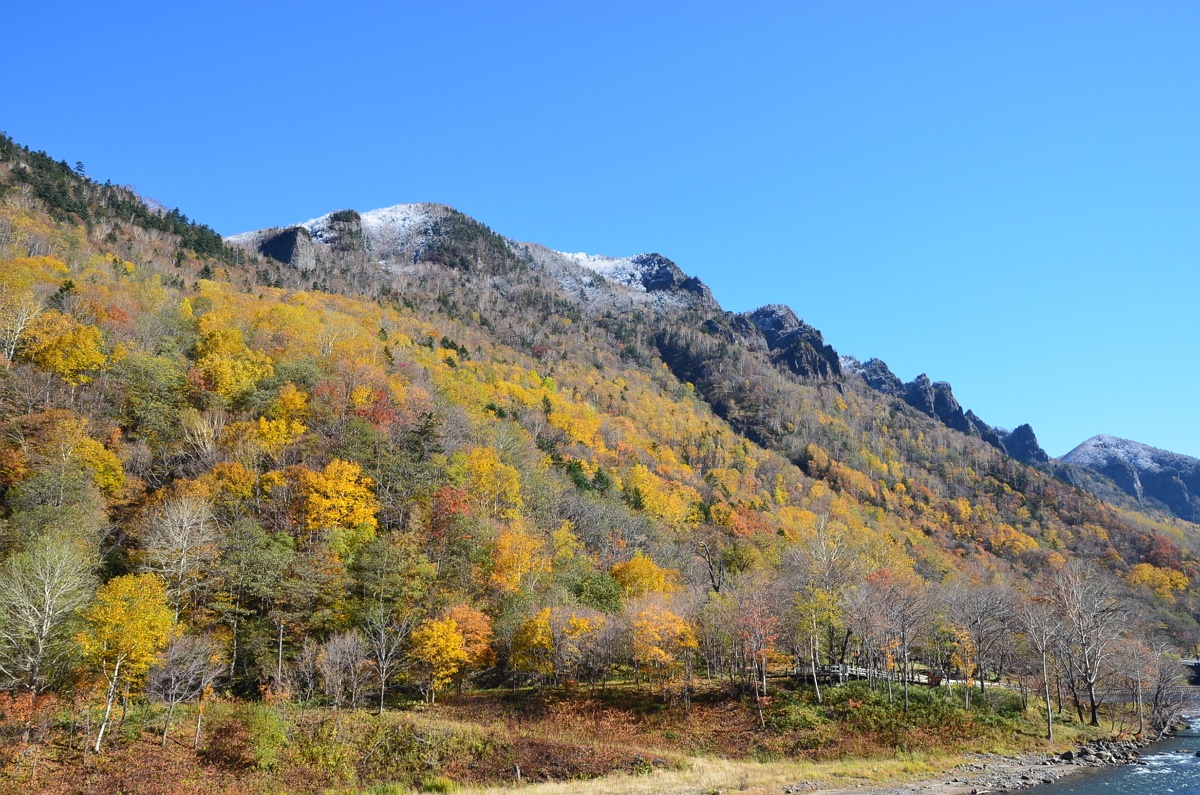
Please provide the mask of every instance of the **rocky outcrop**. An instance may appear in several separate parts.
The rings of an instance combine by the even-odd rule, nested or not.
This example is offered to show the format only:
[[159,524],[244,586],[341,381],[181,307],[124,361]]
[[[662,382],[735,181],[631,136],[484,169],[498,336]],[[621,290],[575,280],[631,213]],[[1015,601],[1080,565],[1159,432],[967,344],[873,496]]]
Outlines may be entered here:
[[933,382],[923,373],[906,385],[892,372],[886,363],[874,358],[862,364],[852,357],[845,357],[844,371],[850,376],[858,376],[872,389],[883,394],[899,398],[917,410],[960,432],[976,436],[992,446],[1027,464],[1038,465],[1048,463],[1049,457],[1039,445],[1032,429],[1028,424],[1020,426],[1011,433],[992,427],[972,411],[964,411],[953,394],[950,384],[946,382]]
[[969,435],[975,429],[953,394],[950,384],[946,382],[932,382],[923,372],[917,378],[905,385],[903,397],[906,403],[929,416],[934,417],[949,427]]
[[1140,502],[1164,508],[1174,515],[1189,521],[1200,521],[1200,460],[1118,437],[1099,435],[1088,440],[1062,457],[1059,462],[1097,473],[1112,481],[1122,492]]
[[713,302],[712,292],[698,277],[689,277],[671,260],[656,253],[635,255],[629,261],[639,274],[641,284],[647,292],[672,291],[678,290],[690,293],[707,302]]
[[313,237],[339,251],[359,251],[364,249],[365,241],[361,214],[354,210],[339,210],[322,218],[323,223],[310,223]]
[[901,397],[904,393],[904,385],[900,378],[893,373],[885,362],[877,358],[872,358],[862,365],[859,373],[868,386],[877,391],[890,396]]
[[740,345],[751,351],[767,351],[767,345],[764,337],[747,315],[733,312],[724,312],[722,316],[707,319],[701,326],[701,331],[708,335],[716,337],[728,344]]
[[257,248],[259,253],[302,271],[310,271],[316,268],[316,257],[312,238],[308,230],[300,225],[264,235],[258,243]]
[[972,428],[974,433],[990,445],[999,449],[1004,449],[1001,431],[992,427],[981,419],[971,410],[967,410],[965,416]]
[[766,342],[772,363],[781,366],[802,377],[825,380],[840,378],[842,374],[840,358],[835,350],[824,342],[822,335],[818,330],[799,319],[789,307],[778,305],[767,305],[751,312],[748,317],[762,334]]
[[1012,457],[1024,463],[1032,465],[1040,465],[1048,463],[1050,459],[1047,453],[1042,449],[1032,428],[1029,424],[1022,424],[1001,438],[1001,446]]

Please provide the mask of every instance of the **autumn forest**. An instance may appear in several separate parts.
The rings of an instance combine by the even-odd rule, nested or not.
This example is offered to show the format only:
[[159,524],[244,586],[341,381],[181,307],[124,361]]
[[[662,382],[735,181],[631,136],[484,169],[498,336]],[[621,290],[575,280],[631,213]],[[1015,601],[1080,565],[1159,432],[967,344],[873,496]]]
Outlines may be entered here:
[[395,791],[578,778],[683,766],[698,756],[810,762],[946,752],[973,744],[1049,748],[1056,736],[1155,736],[1179,718],[1183,667],[1199,642],[1197,526],[1129,504],[1110,505],[842,375],[799,376],[745,340],[734,317],[696,291],[641,304],[601,278],[576,288],[545,266],[539,254],[446,207],[409,267],[383,269],[352,234],[317,246],[315,265],[303,269],[223,240],[209,228],[3,137],[0,156],[0,791]]

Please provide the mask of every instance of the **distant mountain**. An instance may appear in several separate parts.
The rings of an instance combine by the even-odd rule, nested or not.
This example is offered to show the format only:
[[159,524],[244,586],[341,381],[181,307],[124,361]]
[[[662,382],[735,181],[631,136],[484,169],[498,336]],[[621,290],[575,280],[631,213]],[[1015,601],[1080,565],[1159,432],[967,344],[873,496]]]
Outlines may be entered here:
[[[1176,516],[1191,521],[1200,520],[1200,459],[1156,448],[1137,442],[1107,435],[1097,435],[1081,444],[1059,459],[1060,463],[1089,472],[1096,473],[1110,481],[1125,494],[1141,503],[1165,509]],[[1060,468],[1059,476],[1105,498],[1102,488],[1085,482],[1068,468]]]

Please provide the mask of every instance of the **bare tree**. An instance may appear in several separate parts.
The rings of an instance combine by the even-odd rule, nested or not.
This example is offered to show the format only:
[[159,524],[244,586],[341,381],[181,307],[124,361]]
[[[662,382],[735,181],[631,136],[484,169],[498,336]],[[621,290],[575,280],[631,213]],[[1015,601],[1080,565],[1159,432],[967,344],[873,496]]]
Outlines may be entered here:
[[144,552],[143,569],[160,575],[166,582],[177,622],[203,584],[203,575],[207,567],[215,561],[218,553],[216,526],[208,502],[197,496],[183,496],[167,500],[150,517],[142,539]]
[[791,612],[793,642],[803,639],[811,666],[812,681],[818,703],[824,703],[818,676],[820,639],[822,632],[827,633],[832,657],[834,628],[842,593],[849,583],[863,576],[863,558],[852,549],[850,533],[843,523],[829,520],[828,514],[822,514],[811,532],[801,533],[796,546],[789,556],[788,576],[794,597]]
[[401,666],[404,656],[404,648],[413,623],[410,617],[406,616],[403,620],[397,620],[392,612],[381,605],[376,605],[368,613],[363,624],[363,633],[373,668],[379,684],[379,699],[378,706],[379,714],[383,715],[386,693],[389,682]]
[[[320,684],[320,667],[321,647],[316,641],[309,637],[305,637],[299,653],[295,658],[290,668],[289,674],[290,684],[297,699],[303,704],[307,704],[313,700]],[[283,682],[279,682],[277,686],[282,686]]]
[[1051,603],[1045,598],[1034,597],[1021,603],[1017,612],[1017,618],[1031,649],[1039,656],[1042,678],[1042,694],[1044,699],[1047,731],[1047,739],[1053,741],[1054,737],[1050,687],[1050,656],[1058,637],[1062,631],[1062,624]]
[[782,591],[777,587],[778,583],[763,575],[742,579],[731,591],[733,607],[730,630],[754,691],[760,725],[765,726],[765,718],[762,707],[768,695],[768,662],[778,636],[780,625],[778,605]]
[[58,670],[75,648],[70,641],[69,622],[73,615],[87,603],[95,583],[89,569],[75,543],[47,534],[32,541],[28,549],[9,558],[0,569],[0,687],[22,687],[39,693],[51,685]]
[[[884,567],[867,576],[857,590],[858,612],[873,611],[879,615],[870,621],[870,630],[881,632],[885,639],[881,646],[885,649],[892,647],[899,651],[900,674],[903,687],[905,710],[909,709],[910,701],[909,687],[912,677],[911,654],[914,643],[926,628],[931,615],[928,583],[912,572],[894,573]],[[891,651],[883,651],[884,655],[890,655]]]
[[175,709],[179,703],[201,698],[222,673],[224,666],[220,658],[218,644],[211,637],[189,636],[185,635],[174,638],[169,644],[157,665],[151,669],[147,682],[147,693],[166,704],[168,708],[162,738],[162,747],[166,745]]
[[336,633],[321,645],[317,663],[326,697],[335,708],[340,708],[347,703],[352,707],[359,705],[366,678],[366,665],[368,653],[360,635],[355,631]]
[[1180,659],[1177,655],[1160,646],[1155,649],[1153,662],[1147,682],[1149,688],[1148,699],[1151,727],[1159,738],[1171,729],[1173,725],[1179,722],[1188,703],[1188,698],[1182,682]]
[[1010,589],[997,585],[981,585],[959,582],[950,588],[946,594],[947,618],[966,632],[975,658],[973,662],[974,672],[982,694],[985,688],[985,674],[989,665],[993,662],[1004,640],[1009,637],[1013,615],[1013,605],[1014,597]]
[[32,290],[0,287],[0,352],[4,357],[4,367],[11,370],[12,361],[28,327],[41,312],[44,307]]
[[1128,619],[1128,610],[1108,577],[1079,563],[1074,562],[1065,566],[1051,578],[1050,594],[1065,626],[1064,641],[1071,647],[1073,664],[1087,694],[1091,726],[1099,726],[1099,701],[1096,690],[1096,685]]
[[221,436],[227,423],[227,417],[224,412],[215,411],[194,412],[184,415],[183,436],[189,455],[198,466],[206,466],[215,460]]
[[[874,690],[878,681],[877,672],[883,669],[883,661],[888,641],[888,633],[883,616],[877,605],[876,589],[870,584],[864,582],[847,589],[842,596],[841,603],[844,616],[850,631],[857,636],[864,660],[870,686]],[[889,700],[891,692],[891,680],[888,680]]]

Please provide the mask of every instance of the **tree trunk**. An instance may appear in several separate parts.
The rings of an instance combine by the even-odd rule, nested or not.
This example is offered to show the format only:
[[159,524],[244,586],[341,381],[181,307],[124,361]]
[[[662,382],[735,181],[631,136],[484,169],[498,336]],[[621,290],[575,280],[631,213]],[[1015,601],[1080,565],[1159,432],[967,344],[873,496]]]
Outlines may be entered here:
[[1090,719],[1089,726],[1099,727],[1098,711],[1099,705],[1096,699],[1095,692],[1095,685],[1094,681],[1087,681],[1087,692],[1089,700]]
[[116,693],[119,676],[120,661],[118,660],[114,667],[106,702],[106,706],[103,719],[98,729],[98,733],[94,746],[94,752],[98,754],[101,750],[102,740],[106,730],[111,714],[111,712]]
[[278,624],[277,658],[276,687],[282,689],[283,685],[282,672],[283,642],[283,624],[281,620]]
[[1073,675],[1068,680],[1068,688],[1073,704],[1078,716],[1080,723],[1083,723],[1085,719],[1084,709],[1081,701],[1079,697],[1078,688]]
[[812,675],[816,698],[819,705],[823,705],[823,699],[819,683],[818,672],[817,674],[818,660],[815,638],[810,638],[810,650],[812,665]]
[[161,745],[164,749],[166,747],[175,707],[176,706],[174,700],[169,704],[165,722],[162,738]]
[[231,629],[232,639],[228,677],[232,680],[235,672],[236,661],[238,652],[238,633],[240,621],[238,615],[240,610],[241,596],[241,590],[239,588],[235,602]]
[[1043,679],[1046,712],[1047,728],[1047,740],[1053,742],[1053,712],[1051,704],[1051,699],[1049,687],[1048,670],[1048,661],[1044,651],[1042,657]]

